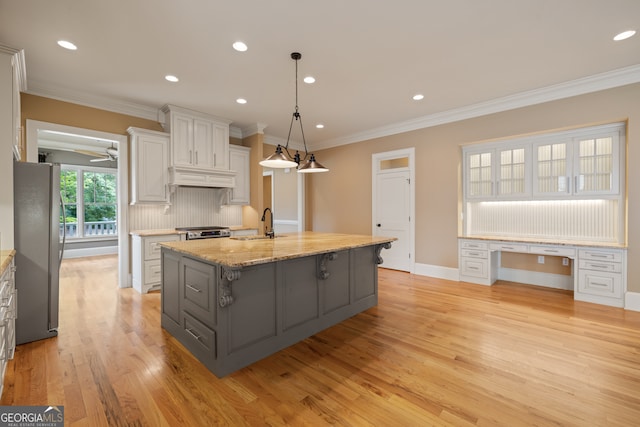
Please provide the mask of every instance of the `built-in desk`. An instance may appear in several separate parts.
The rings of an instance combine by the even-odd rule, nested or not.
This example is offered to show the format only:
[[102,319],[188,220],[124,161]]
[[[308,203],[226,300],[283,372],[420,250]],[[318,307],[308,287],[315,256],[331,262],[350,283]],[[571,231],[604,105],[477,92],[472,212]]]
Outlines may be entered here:
[[[573,283],[574,299],[594,303],[618,307],[623,307],[626,289],[627,253],[626,248],[618,245],[605,245],[585,243],[561,242],[547,242],[520,240],[506,240],[487,237],[459,237],[459,280],[484,285],[491,285],[499,278],[500,268],[500,256],[502,252],[515,252],[569,258],[573,260]],[[525,282],[543,286],[555,287],[542,281],[533,279],[534,273],[523,271],[523,278],[529,274],[532,279]]]

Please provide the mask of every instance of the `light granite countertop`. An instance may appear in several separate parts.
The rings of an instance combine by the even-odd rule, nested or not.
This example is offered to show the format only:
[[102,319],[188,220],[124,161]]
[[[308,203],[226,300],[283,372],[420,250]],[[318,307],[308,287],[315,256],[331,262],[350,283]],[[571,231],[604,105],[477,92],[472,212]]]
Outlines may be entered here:
[[139,236],[143,237],[163,235],[186,234],[186,231],[178,231],[175,229],[151,229],[147,230],[138,230],[130,231],[129,235],[135,236]]
[[15,250],[0,250],[0,275],[3,274],[10,264],[15,255]]
[[229,267],[236,268],[325,253],[387,243],[398,240],[394,237],[378,237],[366,235],[308,232],[286,233],[273,239],[261,239],[249,238],[245,240],[230,238],[207,239],[159,243],[161,246],[214,263]]

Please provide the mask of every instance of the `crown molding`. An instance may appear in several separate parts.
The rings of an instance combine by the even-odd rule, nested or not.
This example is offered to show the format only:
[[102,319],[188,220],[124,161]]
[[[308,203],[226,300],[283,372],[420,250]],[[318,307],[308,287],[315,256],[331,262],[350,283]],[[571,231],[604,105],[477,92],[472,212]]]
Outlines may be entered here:
[[265,123],[258,122],[246,126],[239,129],[241,133],[241,137],[244,138],[257,134],[264,134],[264,130],[268,125]]
[[52,87],[41,81],[31,79],[29,82],[29,90],[25,93],[55,99],[60,101],[73,103],[89,107],[137,117],[160,122],[159,117],[159,107],[133,103],[113,99],[113,98],[99,96],[68,88]]
[[[342,137],[322,141],[307,145],[310,152],[392,135],[449,123],[495,113],[613,88],[640,82],[640,64],[627,67],[529,91],[519,93],[472,105],[454,109],[384,126]],[[142,118],[163,123],[159,107],[114,100],[110,98],[93,95],[67,88],[53,87],[36,80],[30,80],[27,93]],[[251,135],[263,124],[257,123],[255,127],[246,128],[230,127],[230,136],[240,139]],[[0,44],[0,52],[18,55],[18,59],[22,58],[21,73],[25,73],[23,52]],[[286,140],[265,134],[265,143],[273,145],[286,145]],[[301,142],[289,141],[290,148],[305,149]],[[24,78],[24,86],[26,89],[26,78]]]
[[26,65],[24,49],[17,49],[4,45],[0,44],[0,53],[8,54],[14,57],[13,66],[15,69],[17,80],[18,87],[20,92],[24,92],[27,90]]
[[566,98],[613,88],[640,82],[640,64],[631,66],[566,82],[499,98],[492,100],[442,112],[357,133],[347,136],[318,142],[309,147],[309,151],[315,151],[411,131],[454,122],[500,112]]

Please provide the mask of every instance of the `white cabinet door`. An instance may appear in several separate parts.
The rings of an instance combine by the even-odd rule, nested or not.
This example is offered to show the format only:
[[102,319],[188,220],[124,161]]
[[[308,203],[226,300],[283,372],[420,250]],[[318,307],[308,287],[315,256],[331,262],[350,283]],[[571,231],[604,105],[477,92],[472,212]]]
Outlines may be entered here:
[[188,116],[172,112],[170,119],[171,123],[170,124],[172,155],[171,164],[174,166],[191,166],[193,161],[194,154],[193,153],[193,120]]
[[231,191],[230,204],[241,204],[246,205],[250,203],[250,148],[236,145],[229,145],[229,166],[231,170],[236,172],[236,185]]
[[168,156],[169,134],[132,127],[127,130],[131,136],[131,151],[132,155],[131,168],[132,185],[131,183],[131,204],[146,203],[156,203],[169,204],[168,179]]
[[596,135],[574,139],[574,190],[576,194],[594,195],[619,194],[619,137],[618,132],[609,132]]
[[531,192],[530,175],[529,171],[530,167],[530,147],[526,146],[511,146],[496,150],[496,196],[501,199],[512,198],[524,198],[529,197]]
[[193,145],[192,166],[205,169],[210,169],[214,168],[214,164],[213,123],[207,120],[197,119],[193,119]]
[[212,143],[213,147],[213,168],[227,170],[231,169],[229,163],[229,126],[225,124],[220,124],[213,122],[213,129]]
[[571,144],[567,141],[563,142],[544,142],[533,144],[533,161],[534,165],[533,170],[533,189],[534,195],[547,196],[565,196],[571,193],[572,189],[571,182],[571,167],[572,163],[571,150]]
[[466,195],[467,199],[486,199],[494,196],[494,150],[485,150],[483,151],[467,151],[465,154],[465,173]]

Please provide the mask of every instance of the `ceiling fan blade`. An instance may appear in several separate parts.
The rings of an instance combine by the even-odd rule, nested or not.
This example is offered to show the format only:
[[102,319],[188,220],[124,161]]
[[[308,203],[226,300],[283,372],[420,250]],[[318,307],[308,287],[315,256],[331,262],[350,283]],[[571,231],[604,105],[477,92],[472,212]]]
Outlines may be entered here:
[[105,158],[105,154],[94,151],[89,150],[77,149],[73,150],[73,151],[78,153],[94,157],[103,158]]

